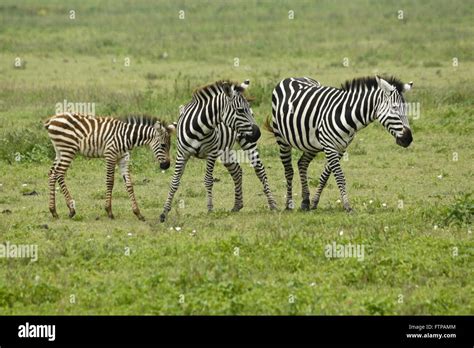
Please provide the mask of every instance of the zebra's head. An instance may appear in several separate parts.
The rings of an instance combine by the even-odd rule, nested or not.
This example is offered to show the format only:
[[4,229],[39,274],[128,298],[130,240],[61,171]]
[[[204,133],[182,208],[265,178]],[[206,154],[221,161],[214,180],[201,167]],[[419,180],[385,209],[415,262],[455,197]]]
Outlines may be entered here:
[[380,102],[376,111],[377,113],[376,117],[380,122],[396,139],[397,144],[403,147],[408,147],[411,143],[413,139],[407,116],[407,106],[404,98],[403,93],[412,89],[413,81],[406,84],[400,84],[400,86],[395,86],[380,77],[376,76],[378,87],[382,92]]
[[150,146],[156,159],[160,162],[160,168],[164,170],[170,168],[170,153],[171,135],[176,129],[176,123],[174,123],[167,125],[160,121],[157,121],[154,126],[155,131],[152,141],[150,142]]
[[242,84],[238,85],[226,82],[222,85],[228,101],[225,105],[222,118],[223,123],[237,132],[243,138],[251,142],[256,142],[259,138],[261,134],[259,127],[256,125],[252,110],[248,100],[244,97],[244,92],[248,87],[250,83],[250,80],[245,80]]

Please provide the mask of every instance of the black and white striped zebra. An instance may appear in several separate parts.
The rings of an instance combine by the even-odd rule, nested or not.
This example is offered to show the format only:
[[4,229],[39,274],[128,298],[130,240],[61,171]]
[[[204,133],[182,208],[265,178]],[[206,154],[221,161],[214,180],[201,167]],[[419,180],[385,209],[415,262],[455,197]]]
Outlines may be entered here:
[[145,116],[131,116],[122,120],[110,117],[98,117],[67,113],[51,116],[45,123],[45,127],[52,142],[56,153],[55,161],[49,173],[49,187],[50,193],[49,208],[52,215],[57,218],[55,199],[55,184],[59,181],[60,188],[64,196],[70,212],[69,217],[75,216],[75,203],[65,183],[65,175],[76,154],[80,153],[86,157],[104,157],[106,161],[106,203],[105,208],[109,217],[114,218],[111,203],[115,169],[118,163],[128,193],[132,203],[132,209],[134,213],[140,220],[145,220],[141,214],[136,201],[129,171],[129,151],[136,146],[149,145],[160,164],[161,169],[167,169],[170,165],[169,151],[170,147],[170,135],[175,129],[175,124],[168,125],[156,118]]
[[280,157],[284,166],[287,185],[286,208],[293,209],[294,205],[292,197],[292,182],[294,173],[291,161],[291,149],[296,148],[304,152],[298,162],[299,173],[302,186],[302,210],[310,209],[310,195],[307,180],[307,171],[309,164],[318,152],[324,152],[327,162],[321,175],[316,193],[311,203],[311,209],[317,209],[321,193],[331,173],[334,173],[345,210],[351,211],[345,185],[345,178],[340,165],[340,160],[358,130],[362,129],[376,119],[395,137],[398,145],[408,147],[413,139],[408,120],[406,105],[403,93],[411,89],[413,82],[406,84],[393,77],[384,79],[377,76],[356,79],[346,82],[339,88],[322,86],[316,81],[306,78],[290,78],[283,80],[274,88],[272,96],[272,115],[271,126],[267,119],[266,126],[275,136],[280,149]]
[[[228,81],[220,81],[201,88],[195,91],[190,102],[180,108],[180,116],[177,129],[177,154],[175,170],[170,186],[169,194],[159,221],[164,222],[167,214],[170,210],[174,195],[177,190],[187,162],[191,156],[207,160],[206,171],[204,181],[207,194],[207,207],[210,212],[213,208],[212,192],[213,182],[213,170],[217,159],[226,151],[232,148],[237,140],[241,147],[251,153],[255,170],[264,187],[270,207],[275,208],[276,204],[269,188],[265,171],[256,151],[256,142],[260,136],[260,130],[256,124],[248,101],[244,95],[244,91],[251,83],[247,80],[241,84]],[[237,161],[222,161],[233,179],[235,186],[235,199],[233,211],[238,211],[243,207],[242,198],[242,169]]]

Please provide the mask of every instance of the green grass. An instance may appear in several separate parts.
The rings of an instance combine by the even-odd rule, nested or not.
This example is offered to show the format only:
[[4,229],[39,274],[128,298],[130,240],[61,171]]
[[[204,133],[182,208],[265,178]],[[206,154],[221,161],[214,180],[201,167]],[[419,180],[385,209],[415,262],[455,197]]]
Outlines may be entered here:
[[[39,261],[0,258],[0,314],[450,314],[473,314],[473,281],[472,200],[474,108],[473,7],[465,1],[279,1],[205,1],[109,2],[5,1],[0,7],[0,243],[37,244]],[[101,160],[76,159],[66,177],[77,206],[77,216],[69,220],[62,195],[57,198],[60,220],[53,220],[48,210],[47,175],[54,153],[41,123],[62,101],[95,103],[96,114],[148,113],[175,121],[179,105],[187,101],[193,88],[222,78],[251,79],[250,94],[256,97],[253,108],[259,125],[271,113],[271,91],[277,81],[288,76],[310,76],[335,87],[348,78],[387,73],[415,83],[407,100],[420,105],[420,118],[410,120],[415,140],[407,150],[399,147],[381,125],[375,124],[360,132],[349,148],[349,160],[342,162],[354,215],[343,212],[334,178],[330,180],[316,212],[282,211],[286,189],[276,143],[267,132],[262,136],[259,147],[280,211],[269,212],[260,184],[251,167],[244,165],[244,209],[238,213],[229,213],[233,203],[233,183],[222,164],[216,165],[214,193],[216,212],[207,214],[203,181],[205,161],[190,160],[166,224],[158,223],[173,169],[162,173],[147,148],[132,151],[132,175],[138,202],[147,222],[135,219],[121,179],[117,176],[113,204],[116,220],[109,220],[104,212],[105,166]],[[363,262],[354,258],[326,259],[324,252],[326,244],[363,244],[365,253]],[[325,160],[320,155],[309,168],[310,186],[313,194]],[[295,175],[295,198],[300,205],[300,185]],[[23,66],[14,69],[15,57],[21,58]],[[76,10],[76,20],[68,19],[70,9]],[[185,11],[185,20],[178,19],[180,9]],[[404,11],[404,20],[397,19],[399,9]],[[287,19],[290,9],[296,14],[293,20]],[[346,56],[350,66],[341,65]],[[128,56],[131,66],[123,66]],[[38,195],[23,195],[34,190]]]

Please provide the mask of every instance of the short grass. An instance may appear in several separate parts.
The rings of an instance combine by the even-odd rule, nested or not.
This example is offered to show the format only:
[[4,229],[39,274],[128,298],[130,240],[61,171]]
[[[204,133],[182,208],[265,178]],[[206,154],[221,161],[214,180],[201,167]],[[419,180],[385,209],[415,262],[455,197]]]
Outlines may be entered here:
[[[473,314],[473,280],[472,201],[474,109],[473,7],[465,1],[279,1],[202,1],[118,2],[6,1],[0,5],[0,213],[0,243],[37,244],[39,255],[36,263],[26,259],[0,259],[0,314],[264,314]],[[77,204],[77,216],[69,220],[63,198],[58,194],[59,220],[53,220],[48,210],[47,174],[53,157],[52,148],[41,123],[62,101],[95,103],[96,114],[113,115],[144,112],[175,121],[178,106],[189,99],[192,88],[223,78],[250,79],[256,117],[259,124],[271,113],[271,91],[276,82],[287,76],[311,76],[328,85],[338,85],[349,77],[388,73],[416,84],[407,101],[420,104],[420,115],[411,121],[415,142],[407,149],[401,149],[379,124],[371,125],[356,137],[343,164],[354,214],[348,215],[342,209],[334,179],[330,180],[316,212],[283,211],[285,186],[283,170],[273,138],[265,132],[259,147],[280,211],[268,212],[262,189],[251,167],[244,165],[244,210],[232,214],[233,182],[222,165],[216,166],[215,213],[207,214],[203,181],[205,161],[190,160],[166,224],[158,223],[173,169],[161,172],[147,149],[136,149],[132,155],[132,176],[138,201],[147,222],[139,222],[133,215],[121,179],[117,176],[113,204],[116,220],[110,221],[104,213],[105,170],[103,161],[77,158],[68,174],[68,183]],[[325,257],[325,246],[332,243],[364,245],[364,259]],[[324,162],[319,156],[310,167],[310,185],[313,193]],[[299,205],[300,185],[295,175],[295,193]],[[68,19],[73,9],[77,19]],[[13,66],[18,57],[22,66]]]

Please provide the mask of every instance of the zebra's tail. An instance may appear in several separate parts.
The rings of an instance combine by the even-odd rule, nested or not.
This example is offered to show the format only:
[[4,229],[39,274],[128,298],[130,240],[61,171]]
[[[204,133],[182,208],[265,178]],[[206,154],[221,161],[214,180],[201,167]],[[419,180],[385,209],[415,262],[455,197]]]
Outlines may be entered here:
[[268,116],[265,120],[263,125],[266,130],[273,134],[274,134],[274,131],[271,125],[271,116]]
[[45,128],[45,129],[49,130],[48,129],[52,120],[54,116],[51,116],[49,117],[45,120],[43,124]]

